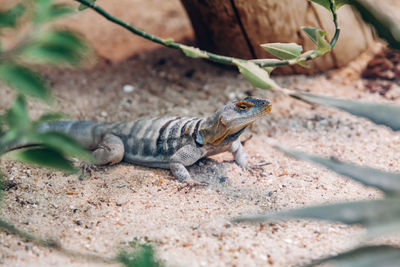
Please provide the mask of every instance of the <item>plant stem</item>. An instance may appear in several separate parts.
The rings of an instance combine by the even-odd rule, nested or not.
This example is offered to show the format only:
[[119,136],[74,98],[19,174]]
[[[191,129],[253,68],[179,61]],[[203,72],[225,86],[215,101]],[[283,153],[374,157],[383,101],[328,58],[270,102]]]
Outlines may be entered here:
[[[157,36],[150,34],[131,25],[113,16],[97,5],[86,0],[74,0],[92,9],[101,15],[108,20],[124,28],[137,35],[154,42],[170,48],[181,50],[181,43],[171,42],[167,39],[163,39]],[[209,52],[208,51],[200,50],[201,52],[206,54],[211,61],[228,65],[236,65],[232,62],[235,60],[246,60],[237,58],[220,55]],[[297,64],[297,61],[287,60],[277,60],[273,62],[267,59],[264,62],[261,58],[252,62],[256,64],[261,67],[274,67]],[[335,24],[335,34],[330,44],[333,49],[334,46],[338,38],[340,31],[338,28],[336,17],[336,13],[334,12],[333,5],[332,1],[330,1],[332,6],[331,11],[333,16],[333,20]],[[314,57],[310,55],[304,60],[307,61],[312,59],[316,57]]]
[[337,17],[337,16],[334,5],[333,0],[331,0],[329,1],[330,5],[330,9],[333,19],[333,20],[335,27],[335,32],[333,37],[330,43],[331,49],[333,49],[336,44],[337,41],[340,33],[340,29],[338,28]]

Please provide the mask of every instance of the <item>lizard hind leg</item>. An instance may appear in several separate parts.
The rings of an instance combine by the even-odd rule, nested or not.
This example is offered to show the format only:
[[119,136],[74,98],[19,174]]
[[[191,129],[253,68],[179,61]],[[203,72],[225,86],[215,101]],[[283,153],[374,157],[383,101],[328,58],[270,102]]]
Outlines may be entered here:
[[99,165],[114,164],[118,163],[123,160],[125,150],[124,145],[121,139],[115,135],[111,134],[106,134],[95,150],[92,153],[94,160],[94,164]]

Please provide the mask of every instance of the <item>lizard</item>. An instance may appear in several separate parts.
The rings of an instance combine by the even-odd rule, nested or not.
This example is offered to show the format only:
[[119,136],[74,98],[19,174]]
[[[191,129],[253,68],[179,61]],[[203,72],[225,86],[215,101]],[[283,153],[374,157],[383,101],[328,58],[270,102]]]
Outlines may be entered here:
[[247,165],[246,153],[239,139],[244,130],[258,119],[265,117],[271,110],[271,104],[267,100],[251,97],[247,97],[243,100],[231,102],[219,109],[213,114],[205,118],[189,117],[164,117],[138,120],[129,122],[64,121],[45,122],[39,126],[38,131],[43,132],[53,131],[65,133],[76,139],[83,147],[92,151],[95,165],[115,164],[123,161],[129,163],[150,167],[170,169],[174,177],[180,181],[193,182],[186,167],[192,165],[201,158],[227,151],[231,151],[237,164],[243,167]]

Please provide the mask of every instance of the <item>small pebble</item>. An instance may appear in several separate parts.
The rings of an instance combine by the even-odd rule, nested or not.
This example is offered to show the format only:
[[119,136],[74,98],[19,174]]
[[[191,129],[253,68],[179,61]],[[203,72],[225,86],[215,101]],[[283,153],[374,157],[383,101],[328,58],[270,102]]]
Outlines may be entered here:
[[237,96],[235,92],[229,92],[228,97],[230,100],[234,100]]
[[101,111],[100,115],[103,117],[107,117],[108,115],[109,114],[105,111]]
[[227,178],[225,177],[220,177],[219,180],[220,183],[222,183],[226,182]]
[[117,206],[121,206],[125,204],[125,201],[123,200],[117,200],[116,205]]
[[136,88],[132,85],[128,84],[127,84],[123,86],[123,90],[125,93],[129,93],[133,92]]

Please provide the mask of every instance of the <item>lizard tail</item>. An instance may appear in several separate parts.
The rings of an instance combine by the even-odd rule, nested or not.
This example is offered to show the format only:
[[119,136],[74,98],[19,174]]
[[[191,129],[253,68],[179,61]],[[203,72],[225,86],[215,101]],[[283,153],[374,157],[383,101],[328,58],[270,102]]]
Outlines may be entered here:
[[[40,133],[51,132],[58,132],[66,134],[77,140],[84,148],[89,149],[94,149],[100,143],[103,136],[111,124],[102,122],[86,121],[54,121],[50,122],[41,123],[36,130]],[[27,140],[19,140],[18,142],[12,143],[6,146],[6,148],[2,151],[5,153],[13,151],[19,149],[31,147],[40,146],[40,144],[33,143]]]
[[96,147],[101,141],[104,135],[113,124],[111,123],[100,122],[90,121],[54,121],[40,124],[38,128],[38,132],[60,132],[68,135],[75,139],[84,147],[88,149],[92,149]]

